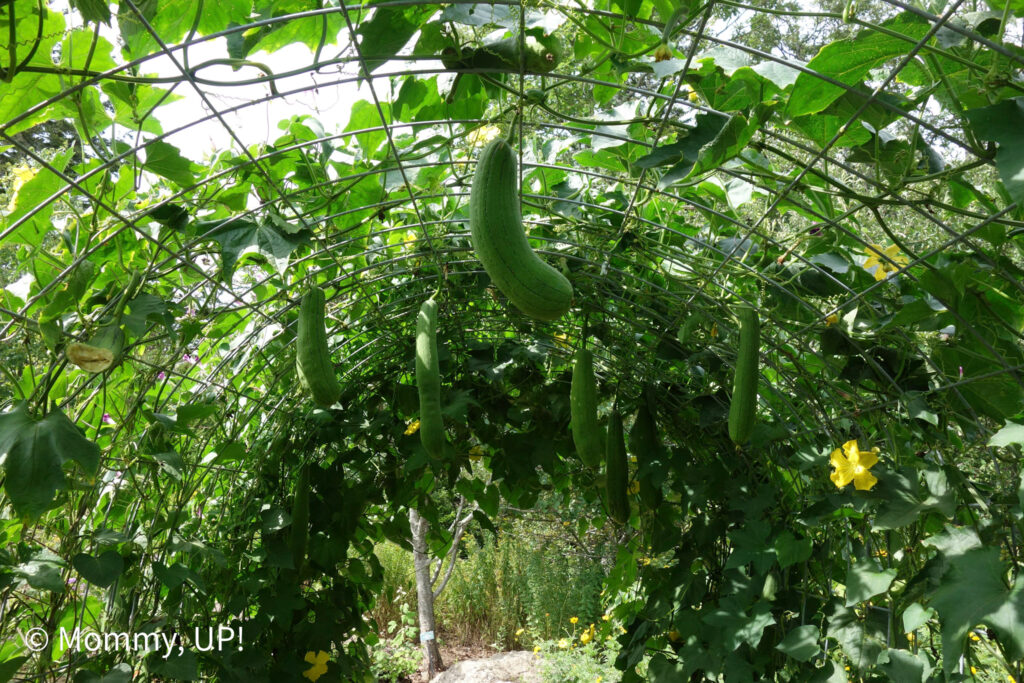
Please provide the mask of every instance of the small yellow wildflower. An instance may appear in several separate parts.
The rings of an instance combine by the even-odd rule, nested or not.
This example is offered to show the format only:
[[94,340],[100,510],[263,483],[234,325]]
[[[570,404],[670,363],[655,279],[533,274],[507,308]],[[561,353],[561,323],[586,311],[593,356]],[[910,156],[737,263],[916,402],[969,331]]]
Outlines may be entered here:
[[406,435],[411,435],[417,432],[420,426],[420,421],[421,420],[417,419],[409,423],[404,433]]
[[848,665],[844,667],[845,672],[846,671],[850,671],[850,666],[849,667]]
[[636,463],[637,462],[637,458],[635,455],[632,455],[628,456],[628,461],[632,463]]
[[969,636],[972,641],[976,642],[980,641],[980,638],[974,631],[970,632]]
[[569,620],[571,624],[577,624],[579,620],[578,617],[574,616],[569,619]]
[[595,683],[602,683],[603,679],[603,677],[601,676],[597,676]]
[[972,675],[976,676],[978,672],[976,668],[977,667],[971,666],[970,669],[970,671]]
[[302,675],[310,681],[317,681],[321,676],[327,672],[327,663],[329,656],[327,652],[323,651],[319,651],[316,653],[310,651],[305,654],[304,660],[308,663],[312,665],[310,669],[304,671]]
[[535,654],[540,652],[541,648],[540,646],[535,646],[533,650],[533,651]]
[[603,621],[610,621],[611,617],[611,615],[609,614],[603,614],[601,618],[602,618]]
[[829,477],[838,488],[843,488],[853,481],[857,490],[870,490],[879,480],[867,470],[878,462],[877,454],[880,450],[876,447],[869,451],[860,451],[856,440],[850,440],[843,445],[842,450],[837,449],[830,455],[830,464],[836,469]]
[[525,631],[525,629],[524,628],[520,628],[515,632],[515,636],[518,637],[522,635]]
[[825,321],[827,326],[831,326],[838,323],[839,319],[838,314],[831,314],[826,317]]
[[915,642],[916,638],[915,634],[912,632],[908,632],[910,633],[906,633],[906,639],[907,639],[909,643],[913,644]]
[[712,327],[710,332],[710,336],[714,339],[718,338],[719,333],[718,329],[717,322],[715,322]]
[[620,632],[624,634],[628,631],[624,628],[625,627],[620,626]]
[[875,268],[874,275],[877,282],[886,279],[891,274],[895,274],[899,272],[902,266],[906,266],[909,262],[907,257],[901,253],[896,245],[884,248],[877,244],[873,244],[865,248],[868,257],[863,265],[864,269],[870,271]]
[[558,642],[558,647],[561,649],[567,649],[569,646],[569,641],[565,638],[561,638]]
[[644,567],[651,564],[651,558],[647,557],[642,557],[641,559],[641,563]]
[[570,526],[570,522],[568,521],[563,521],[563,527],[567,527]]
[[585,645],[590,642],[593,637],[589,630],[583,632],[580,637],[580,642]]
[[568,338],[566,334],[562,333],[556,333],[553,337],[557,346],[564,348],[569,348]]
[[628,494],[633,495],[638,494],[640,486],[638,481],[634,480],[629,484],[627,491]]

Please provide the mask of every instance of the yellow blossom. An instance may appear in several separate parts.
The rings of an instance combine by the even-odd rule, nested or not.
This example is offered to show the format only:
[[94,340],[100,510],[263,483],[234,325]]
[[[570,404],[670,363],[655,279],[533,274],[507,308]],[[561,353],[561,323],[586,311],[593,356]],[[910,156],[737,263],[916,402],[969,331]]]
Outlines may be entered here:
[[524,628],[520,628],[515,632],[515,636],[518,637],[522,635],[525,631],[525,629]]
[[865,248],[868,257],[863,265],[864,269],[870,271],[875,268],[874,275],[877,282],[885,279],[891,274],[898,273],[901,267],[907,265],[908,261],[907,257],[901,253],[896,245],[884,248],[877,244],[873,244]]
[[565,649],[569,647],[569,641],[565,638],[561,638],[558,642],[558,647],[561,649]]
[[972,630],[969,635],[971,640],[975,642],[976,642],[980,641],[980,637],[974,632]]
[[666,43],[662,42],[656,47],[654,54],[654,58],[656,62],[660,62],[670,60],[672,57],[672,51]]
[[475,129],[466,136],[469,143],[473,146],[481,146],[489,142],[501,134],[501,130],[497,126],[489,125],[485,125]]
[[420,426],[420,421],[421,420],[417,419],[409,423],[404,433],[406,435],[411,435],[417,432]]
[[651,564],[651,559],[648,557],[642,557],[640,561],[643,566],[646,566]]
[[566,527],[570,526],[570,522],[568,521],[563,521],[563,527]]
[[978,672],[976,668],[977,667],[971,666],[970,669],[971,674],[976,676]]
[[563,333],[556,333],[553,337],[557,346],[564,348],[569,348],[568,339],[567,335]]
[[910,633],[906,633],[906,639],[907,639],[909,643],[913,644],[915,642],[916,638],[915,634],[911,632]]
[[869,451],[860,451],[856,440],[850,440],[843,445],[842,450],[838,449],[834,450],[830,457],[830,464],[836,469],[829,477],[838,488],[843,488],[852,481],[857,490],[870,490],[877,482],[877,478],[867,471],[878,462],[877,454],[880,450],[876,447]]
[[310,651],[305,654],[304,660],[308,663],[312,665],[310,669],[304,671],[302,675],[310,681],[317,681],[323,674],[327,672],[327,663],[329,656],[327,652],[323,651],[319,651],[316,653]]
[[839,318],[837,314],[831,314],[826,317],[825,322],[826,322],[826,326],[830,326],[838,323]]
[[628,494],[633,495],[638,493],[640,486],[638,481],[634,480],[629,484],[627,491]]
[[582,644],[586,644],[590,642],[593,636],[590,631],[584,631],[580,637],[580,641]]
[[676,630],[674,629],[669,632],[668,636],[671,642],[679,642],[681,639],[681,634]]
[[576,625],[574,624],[578,623],[578,617],[574,616],[569,619],[570,623]]
[[535,654],[540,652],[541,648],[540,646],[535,646],[533,650],[533,651]]
[[609,614],[603,614],[601,618],[602,618],[603,621],[610,621],[611,617],[611,615]]

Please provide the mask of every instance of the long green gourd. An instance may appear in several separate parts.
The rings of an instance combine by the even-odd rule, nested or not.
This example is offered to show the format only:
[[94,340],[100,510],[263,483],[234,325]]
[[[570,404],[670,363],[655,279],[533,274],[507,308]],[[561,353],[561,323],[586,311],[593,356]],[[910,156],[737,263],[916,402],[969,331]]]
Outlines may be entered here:
[[632,428],[630,432],[629,446],[639,465],[638,479],[640,500],[647,509],[656,509],[662,502],[662,490],[652,482],[649,472],[645,472],[645,467],[660,457],[662,448],[658,435],[656,422],[648,404],[647,396],[642,394],[639,408]]
[[499,290],[520,310],[537,319],[548,321],[556,319],[569,310],[573,295],[572,286],[563,274],[540,259],[530,247],[522,224],[517,187],[516,159],[513,150],[504,139],[498,138],[489,143],[480,154],[470,193],[470,225],[472,245],[485,270]]
[[325,296],[323,290],[316,286],[311,286],[304,294],[300,304],[297,335],[296,364],[300,383],[309,390],[315,403],[322,407],[330,407],[340,399],[341,388],[337,380],[327,343],[325,323]]
[[419,431],[422,445],[431,457],[438,458],[444,454],[445,437],[440,398],[440,374],[436,340],[438,305],[437,300],[429,299],[422,304],[417,315],[415,368],[420,407],[420,424]]
[[581,460],[589,467],[597,467],[600,463],[604,452],[598,420],[597,411],[598,406],[596,380],[594,375],[592,350],[581,348],[576,353],[573,369],[570,392],[570,423],[573,440]]
[[293,565],[296,571],[301,573],[306,554],[308,541],[309,509],[310,479],[310,467],[307,463],[300,468],[299,478],[296,485],[293,497],[291,534],[289,543],[293,559]]
[[756,310],[748,306],[744,306],[737,311],[740,325],[738,350],[735,371],[733,390],[730,406],[728,426],[730,439],[738,445],[745,444],[749,439],[754,425],[757,400],[758,366],[760,346],[759,329],[759,319]]
[[609,421],[606,448],[606,469],[605,475],[607,501],[610,517],[621,524],[628,523],[630,516],[630,507],[628,493],[628,459],[625,444],[622,419],[616,407],[609,417]]

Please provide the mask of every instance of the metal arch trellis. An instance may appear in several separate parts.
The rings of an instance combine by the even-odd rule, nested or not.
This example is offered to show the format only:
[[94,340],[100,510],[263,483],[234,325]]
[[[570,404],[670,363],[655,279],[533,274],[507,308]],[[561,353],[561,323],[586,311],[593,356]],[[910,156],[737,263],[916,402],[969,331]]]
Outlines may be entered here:
[[[463,178],[471,174],[455,134],[474,125],[502,120],[516,105],[480,119],[441,117],[404,122],[386,112],[380,82],[405,77],[437,78],[450,72],[435,65],[419,68],[437,55],[374,55],[363,50],[360,29],[369,12],[436,3],[400,1],[331,7],[256,20],[209,35],[197,35],[198,13],[184,40],[169,44],[136,4],[125,2],[160,50],[102,73],[66,68],[61,73],[81,80],[0,125],[0,139],[12,144],[63,186],[0,233],[1,243],[49,207],[84,198],[112,224],[107,234],[22,303],[21,311],[3,307],[3,335],[33,325],[33,313],[80,264],[133,233],[151,247],[146,273],[153,281],[183,265],[189,274],[172,288],[177,302],[204,296],[211,305],[209,320],[235,316],[217,329],[238,342],[223,353],[211,347],[202,358],[202,369],[171,370],[152,407],[173,406],[177,394],[199,382],[224,394],[238,415],[218,427],[231,436],[268,433],[282,424],[265,416],[293,408],[299,399],[289,385],[290,365],[273,360],[262,344],[286,341],[294,302],[283,275],[247,265],[236,283],[196,266],[187,255],[214,253],[209,231],[172,242],[150,237],[145,228],[149,210],[183,204],[195,210],[213,205],[217,188],[243,171],[264,178],[274,195],[250,203],[220,224],[274,214],[313,233],[312,244],[288,266],[334,291],[330,308],[346,325],[334,350],[344,380],[367,396],[386,389],[386,378],[407,371],[411,315],[427,288],[423,281],[442,281],[457,354],[468,349],[467,339],[499,342],[510,330],[533,335],[560,368],[566,355],[545,327],[531,329],[517,313],[506,317],[498,304],[477,305],[481,271],[466,246]],[[1020,65],[1020,54],[951,21],[959,3],[938,16],[894,0],[887,5],[915,14],[931,24],[923,38],[895,35],[909,50],[825,145],[812,145],[769,125],[759,132],[761,147],[775,175],[743,167],[718,169],[717,174],[751,184],[765,199],[763,213],[753,218],[698,199],[683,186],[659,187],[650,167],[633,174],[526,156],[526,144],[520,144],[522,177],[568,175],[588,189],[581,197],[561,197],[543,182],[540,190],[521,189],[527,227],[550,228],[553,234],[535,237],[545,258],[563,258],[581,286],[583,308],[601,311],[612,332],[611,343],[597,345],[600,363],[617,381],[630,361],[638,376],[672,379],[652,351],[663,341],[675,345],[674,329],[691,307],[705,312],[726,331],[729,302],[756,296],[736,283],[746,280],[789,296],[801,312],[799,320],[770,319],[780,330],[766,342],[762,370],[779,384],[771,401],[761,402],[765,416],[786,428],[792,443],[815,444],[837,441],[847,419],[899,409],[906,394],[898,380],[867,353],[870,340],[850,339],[880,380],[878,395],[855,406],[836,405],[839,387],[816,387],[813,372],[795,362],[798,357],[828,365],[813,333],[826,317],[886,296],[887,280],[854,288],[797,249],[783,251],[799,268],[818,270],[842,291],[834,297],[808,296],[784,277],[759,271],[743,260],[738,239],[731,248],[688,232],[683,217],[644,214],[645,200],[671,203],[777,252],[787,245],[769,223],[806,178],[824,179],[839,208],[832,213],[807,204],[797,226],[804,230],[826,227],[855,245],[871,247],[872,237],[846,225],[858,219],[890,235],[882,207],[901,207],[932,231],[933,246],[917,248],[893,239],[910,259],[904,266],[881,253],[881,261],[900,269],[900,280],[922,286],[921,272],[937,273],[933,258],[963,245],[1013,291],[1024,293],[1009,264],[989,256],[975,237],[989,226],[1024,227],[1012,203],[985,213],[925,196],[920,204],[910,198],[912,183],[938,181],[942,172],[892,185],[844,158],[835,143],[875,103],[967,158],[949,174],[993,165],[975,144],[934,123],[925,113],[901,110],[878,97],[919,52],[952,58],[969,70],[982,67],[927,42],[941,30],[949,30]],[[61,170],[7,133],[61,100],[106,82],[188,85],[206,104],[210,113],[143,140],[141,126],[130,149],[110,155],[83,175]],[[857,87],[705,30],[716,7],[759,8],[730,0],[713,0],[702,7],[700,28],[680,27],[688,43],[684,68],[655,84],[641,77],[618,81],[588,72],[545,75],[548,91],[588,86],[614,87],[647,103],[647,116],[609,122],[542,104],[519,120],[519,141],[545,135],[571,137],[594,135],[594,126],[633,124],[649,127],[646,139],[610,132],[602,135],[648,154],[674,133],[681,137],[694,128],[683,120],[698,113],[721,115],[714,107],[679,97],[701,46],[715,45],[738,49],[856,95]],[[358,73],[315,84],[320,89],[366,83],[380,123],[251,151],[226,117],[305,91],[277,87],[292,76],[354,66]],[[135,162],[146,145],[189,132],[199,121],[217,121],[241,150],[233,167],[209,173],[190,187],[172,188],[139,212],[124,211],[117,200],[89,190],[88,180]],[[200,74],[209,63],[191,64],[188,49],[217,38],[238,39],[244,32],[306,19],[323,22],[310,64],[232,83],[269,85],[270,95],[218,110],[206,89],[227,84]],[[949,305],[963,332],[993,362],[995,370],[962,378],[948,376],[934,358],[923,355],[932,379],[925,396],[947,395],[975,420],[982,435],[991,434],[991,421],[975,409],[963,391],[993,377],[1009,377],[1020,388],[1023,366]],[[273,165],[322,144],[343,146],[376,132],[384,133],[388,154],[302,185],[274,175]],[[447,130],[452,139],[426,151],[400,147],[399,136],[434,127]],[[349,42],[334,58],[323,59],[330,15],[342,15]],[[169,57],[181,74],[168,80],[127,75],[157,56]],[[557,200],[587,215],[606,214],[607,224],[569,217],[547,222],[537,216]],[[551,11],[620,22],[624,14],[586,7],[582,1],[574,7],[544,4]],[[658,324],[654,339],[632,359],[614,353],[645,331],[647,320]],[[347,202],[346,191],[365,181],[388,189],[370,203]],[[105,388],[100,378],[76,386],[66,400],[87,403]],[[243,477],[247,468],[199,462],[197,469],[224,477]],[[603,186],[623,189],[625,202],[611,206],[588,190]],[[428,191],[417,186],[416,173],[440,170],[447,182]],[[1022,333],[997,315],[991,325],[1020,344]],[[565,342],[579,341],[579,319],[571,316],[564,321]],[[369,68],[384,58],[403,59],[412,69]],[[663,277],[669,266],[693,268],[695,278]],[[626,257],[615,246],[629,230],[638,235]],[[411,214],[384,222],[373,216],[395,206]],[[521,36],[527,7],[517,1],[498,5],[517,10]],[[196,443],[205,453],[221,432],[209,431]],[[140,355],[132,361],[154,376],[158,365]],[[410,230],[420,233],[397,248],[391,238]],[[850,25],[883,32],[889,29],[857,18]],[[891,338],[911,343],[914,331],[894,329]],[[269,325],[281,325],[282,336],[262,341]],[[346,310],[369,310],[366,320],[352,320]],[[350,254],[362,244],[362,264],[354,267]],[[648,19],[634,19],[657,32],[663,25]],[[725,366],[733,365],[729,350],[717,349]],[[673,398],[662,409],[679,412],[683,406]],[[46,73],[46,68],[25,64],[24,73]],[[401,183],[387,186],[388,173],[400,175]],[[258,394],[251,389],[264,382],[272,390]],[[231,304],[217,303],[218,293],[232,296]],[[141,341],[157,345],[160,337],[152,334]],[[520,68],[518,90],[523,90],[526,74]],[[478,330],[462,323],[476,317]],[[241,378],[227,377],[243,365]],[[503,97],[519,92],[507,85]],[[832,178],[834,168],[849,178]]]

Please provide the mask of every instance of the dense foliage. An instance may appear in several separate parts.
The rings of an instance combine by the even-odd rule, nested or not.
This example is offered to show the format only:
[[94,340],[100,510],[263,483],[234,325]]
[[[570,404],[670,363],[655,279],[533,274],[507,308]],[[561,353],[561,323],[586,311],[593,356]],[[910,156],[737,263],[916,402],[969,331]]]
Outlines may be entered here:
[[[622,629],[609,633],[622,680],[684,681],[1023,680],[1024,584],[1019,578],[1024,512],[1024,304],[1024,2],[881,3],[594,0],[516,4],[306,3],[295,0],[145,1],[72,0],[67,11],[38,0],[13,0],[0,7],[0,212],[2,361],[0,557],[0,680],[329,680],[368,681],[378,625],[367,619],[386,582],[375,547],[408,541],[410,505],[432,522],[431,548],[443,556],[452,495],[476,505],[474,524],[493,533],[504,507],[549,506],[580,539],[613,539],[599,610]],[[527,317],[494,288],[471,248],[469,195],[480,148],[500,134],[514,146],[521,180],[520,213],[532,248],[572,284],[572,308],[550,323]],[[621,414],[628,456],[624,483],[578,459],[570,428],[572,361],[580,347],[593,351],[600,430]],[[326,293],[326,340],[342,394],[331,406],[317,406],[295,372],[300,298],[314,287]],[[416,312],[433,296],[445,445],[429,455],[420,441],[415,363]],[[728,436],[742,308],[756,309],[760,325],[753,424],[738,446]],[[87,634],[159,635],[151,647],[90,646]],[[204,136],[219,144],[203,159]],[[274,117],[269,134],[252,125]]]

